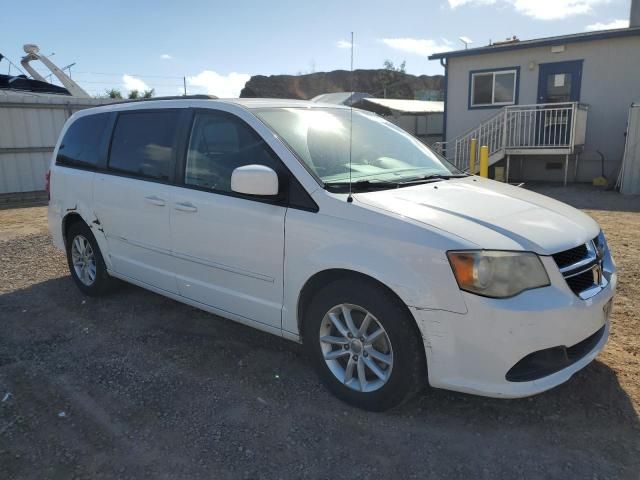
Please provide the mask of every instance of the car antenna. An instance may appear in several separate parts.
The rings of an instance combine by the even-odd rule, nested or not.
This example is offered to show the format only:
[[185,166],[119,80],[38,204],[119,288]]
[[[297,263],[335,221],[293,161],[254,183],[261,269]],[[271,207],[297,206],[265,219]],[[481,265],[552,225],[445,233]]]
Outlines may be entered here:
[[352,188],[352,142],[353,120],[353,108],[354,86],[353,58],[354,48],[354,34],[355,33],[351,32],[351,46],[350,73],[351,93],[349,98],[350,110],[350,121],[349,144],[349,194],[347,198],[348,203],[353,203]]

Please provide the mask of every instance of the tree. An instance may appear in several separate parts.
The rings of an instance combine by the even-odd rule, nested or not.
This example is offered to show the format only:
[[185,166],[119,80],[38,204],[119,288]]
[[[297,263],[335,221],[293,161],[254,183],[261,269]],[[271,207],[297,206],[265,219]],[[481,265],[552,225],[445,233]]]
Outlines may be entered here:
[[107,98],[116,99],[122,99],[123,97],[121,91],[114,88],[107,90],[105,90],[105,95],[103,95]]
[[141,92],[139,90],[135,89],[129,92],[128,97],[130,99],[148,99],[152,98],[155,94],[155,89],[145,90]]
[[406,60],[403,60],[399,67],[395,67],[394,63],[390,60],[388,59],[383,62],[383,66],[385,70],[387,70],[400,73],[406,73]]
[[383,87],[381,92],[376,92],[376,94],[381,93],[385,99],[388,95],[392,98],[403,98],[402,96],[398,97],[397,86],[405,81],[406,67],[406,62],[404,59],[398,68],[397,68],[391,60],[388,59],[383,62],[383,69],[379,75],[380,83]]

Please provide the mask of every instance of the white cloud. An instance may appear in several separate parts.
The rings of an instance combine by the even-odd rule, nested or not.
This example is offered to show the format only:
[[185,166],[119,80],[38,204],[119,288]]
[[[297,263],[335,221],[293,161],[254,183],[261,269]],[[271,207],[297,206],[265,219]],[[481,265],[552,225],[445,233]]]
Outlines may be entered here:
[[607,23],[600,22],[585,26],[585,30],[589,31],[627,28],[629,27],[629,19],[617,19]]
[[594,6],[610,3],[610,0],[447,0],[452,9],[468,4],[480,5],[495,4],[509,5],[513,7],[515,11],[529,17],[540,20],[554,20],[563,19],[572,16],[591,13]]
[[496,0],[448,0],[449,5],[453,9],[466,4],[492,4],[496,3]]
[[164,60],[169,60],[173,58],[172,55],[168,54],[165,53],[165,54],[160,55],[160,58]]
[[202,93],[215,95],[221,98],[235,98],[239,96],[240,92],[250,78],[250,75],[246,74],[233,72],[226,76],[218,74],[217,72],[209,70],[205,70],[196,75],[187,77],[188,92],[193,94],[198,93]]
[[433,54],[452,50],[450,43],[445,42],[439,43],[434,40],[430,39],[402,38],[386,38],[379,40],[389,47],[397,50],[414,54],[426,57]]
[[137,90],[141,92],[146,90],[150,90],[150,87],[142,80],[133,76],[125,74],[122,78],[123,86],[126,91]]
[[352,45],[351,42],[344,40],[339,40],[336,44],[337,48],[345,49],[350,48],[351,48]]

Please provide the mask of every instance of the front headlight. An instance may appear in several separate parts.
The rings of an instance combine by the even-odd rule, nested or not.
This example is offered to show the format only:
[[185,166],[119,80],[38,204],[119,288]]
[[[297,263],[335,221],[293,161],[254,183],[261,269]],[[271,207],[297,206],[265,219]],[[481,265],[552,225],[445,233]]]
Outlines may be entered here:
[[529,252],[485,251],[452,251],[447,253],[451,266],[460,289],[479,295],[496,298],[505,298],[514,296],[526,290],[550,285],[549,277],[537,254]]

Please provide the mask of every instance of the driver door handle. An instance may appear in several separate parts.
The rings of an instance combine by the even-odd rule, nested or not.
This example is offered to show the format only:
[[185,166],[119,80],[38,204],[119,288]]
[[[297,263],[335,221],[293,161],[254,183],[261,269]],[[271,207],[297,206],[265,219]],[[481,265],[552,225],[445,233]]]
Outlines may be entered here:
[[198,211],[197,207],[190,202],[177,202],[174,204],[174,208],[179,211],[193,213]]
[[166,202],[162,199],[154,195],[150,196],[146,196],[145,199],[147,202],[157,206],[165,206]]

